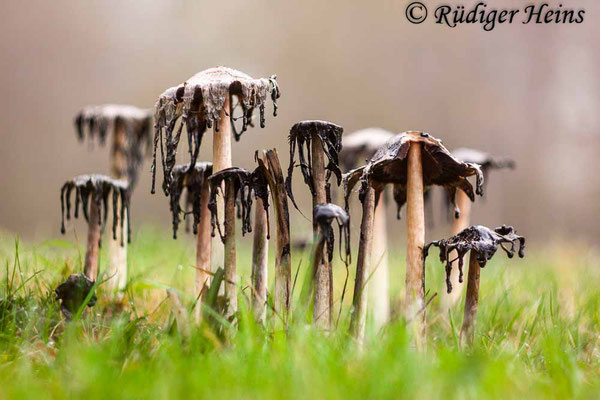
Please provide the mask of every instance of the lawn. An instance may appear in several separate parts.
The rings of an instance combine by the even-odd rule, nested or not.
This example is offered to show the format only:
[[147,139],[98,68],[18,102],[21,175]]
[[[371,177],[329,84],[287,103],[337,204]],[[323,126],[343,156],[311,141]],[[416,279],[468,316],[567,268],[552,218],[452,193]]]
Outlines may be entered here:
[[[61,316],[52,290],[71,273],[81,271],[84,246],[71,239],[27,244],[6,233],[0,241],[0,399],[84,398],[89,399],[142,398],[281,399],[518,398],[598,398],[600,394],[600,263],[597,252],[583,245],[559,243],[527,248],[525,259],[508,260],[501,252],[482,270],[480,303],[474,347],[461,350],[457,339],[463,312],[460,303],[448,316],[440,313],[438,297],[427,308],[428,340],[425,352],[414,350],[410,327],[398,317],[380,333],[368,328],[365,346],[361,349],[348,335],[350,290],[347,294],[336,331],[327,335],[312,328],[297,308],[287,332],[275,316],[265,328],[254,323],[247,304],[248,288],[241,291],[239,323],[237,328],[217,319],[199,326],[193,325],[188,336],[178,327],[165,289],[177,291],[190,311],[193,306],[193,247],[190,237],[173,241],[169,235],[145,226],[137,231],[129,251],[130,273],[124,309],[117,310],[107,302],[99,286],[99,303],[77,320],[67,324]],[[443,289],[443,268],[434,249],[427,260],[427,287],[430,295]],[[392,254],[391,277],[395,309],[399,310],[404,278],[403,254]],[[249,250],[242,245],[237,256],[242,288],[249,282]],[[293,297],[299,296],[306,255],[293,255],[294,272],[301,265]],[[336,300],[340,295],[346,271],[339,261],[335,272]],[[351,269],[349,288],[354,283]]]

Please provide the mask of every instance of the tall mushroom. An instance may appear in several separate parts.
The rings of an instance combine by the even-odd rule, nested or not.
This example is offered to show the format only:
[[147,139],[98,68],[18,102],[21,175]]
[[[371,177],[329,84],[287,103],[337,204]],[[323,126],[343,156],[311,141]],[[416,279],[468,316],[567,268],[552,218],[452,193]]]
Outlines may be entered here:
[[[209,177],[211,195],[208,207],[210,208],[213,236],[216,228],[225,247],[224,260],[225,284],[225,294],[227,305],[225,317],[232,320],[237,312],[236,273],[235,210],[236,204],[241,218],[242,234],[252,231],[250,216],[254,196],[261,199],[261,205],[266,213],[268,213],[268,186],[259,168],[253,174],[241,168],[233,167],[218,171]],[[217,196],[220,191],[225,200],[224,229],[221,229],[217,208]]]
[[[91,175],[81,175],[65,182],[61,189],[61,233],[65,234],[65,215],[68,221],[71,216],[71,192],[75,190],[74,218],[78,218],[80,207],[88,226],[88,234],[84,268],[84,274],[90,281],[96,281],[98,273],[98,255],[102,231],[105,225],[108,212],[109,197],[112,193],[113,220],[112,225],[112,236],[114,241],[117,237],[117,233],[120,232],[120,245],[125,245],[124,236],[130,240],[129,232],[125,233],[125,226],[130,230],[129,223],[125,221],[129,214],[130,198],[127,182],[123,180],[115,180],[106,176],[95,174]],[[118,203],[124,205],[119,208]]]
[[[208,206],[210,194],[208,178],[212,173],[212,162],[197,162],[192,169],[187,164],[173,167],[172,175],[173,179],[170,194],[170,208],[172,215],[173,237],[177,239],[177,234],[181,212],[188,213],[190,208],[193,216],[193,233],[198,235],[195,266],[196,270],[195,287],[197,296],[203,297],[205,287],[210,281],[210,252],[211,220]],[[186,190],[185,207],[181,207],[180,201],[184,189]]]
[[[159,142],[164,176],[163,189],[168,196],[173,178],[171,174],[175,164],[177,150],[184,125],[187,131],[188,147],[191,166],[196,163],[203,135],[207,129],[213,127],[213,173],[231,167],[231,135],[238,141],[241,135],[249,126],[253,126],[253,111],[259,108],[261,128],[265,126],[265,105],[269,94],[274,104],[273,116],[277,113],[276,100],[280,94],[275,75],[268,78],[255,79],[239,71],[224,66],[201,71],[180,85],[167,89],[158,99],[155,106],[155,125],[152,194],[155,190],[156,158]],[[214,245],[211,252],[212,264],[220,263],[219,255],[223,253],[223,247]],[[221,219],[224,214],[223,202],[219,199],[217,209]],[[237,130],[235,124],[236,119],[242,119],[241,130]],[[238,108],[242,109],[240,115],[235,116],[234,111]],[[204,248],[208,245],[198,244]],[[180,119],[179,127],[175,126]],[[214,271],[217,265],[212,265]]]
[[477,165],[461,162],[452,156],[439,140],[426,133],[412,131],[398,134],[388,141],[384,147],[380,148],[363,169],[361,179],[361,190],[364,194],[373,184],[394,183],[396,191],[404,191],[407,207],[407,250],[405,310],[409,319],[414,318],[419,312],[422,317],[416,319],[417,335],[417,345],[420,346],[425,335],[425,280],[422,250],[425,238],[424,209],[423,190],[432,185],[444,186],[452,199],[458,187],[462,189],[470,198],[474,200],[474,190],[467,177],[477,175],[476,193],[482,195],[483,174]]
[[[424,260],[427,256],[429,248],[434,245],[440,249],[440,261],[446,263],[446,283],[448,292],[453,290],[450,278],[453,262],[457,260],[461,280],[465,253],[470,252],[468,279],[463,322],[460,336],[461,342],[466,339],[468,344],[472,344],[474,337],[474,328],[478,305],[479,293],[480,268],[484,268],[486,264],[494,255],[499,247],[503,249],[509,258],[513,258],[515,251],[515,242],[519,243],[518,256],[524,257],[525,238],[516,234],[512,226],[504,226],[493,229],[478,225],[469,227],[452,237],[429,243],[423,250]],[[451,253],[455,253],[457,258],[453,259]],[[505,247],[504,244],[509,244],[510,248]]]
[[[275,290],[274,303],[275,311],[283,317],[284,323],[288,321],[291,302],[291,261],[290,238],[290,228],[289,213],[287,197],[285,190],[283,174],[277,153],[275,149],[263,151],[261,155],[256,157],[260,170],[266,179],[270,191],[275,214],[276,238],[275,279]],[[256,211],[257,213],[261,212],[257,206]],[[255,231],[255,239],[259,233]],[[255,226],[259,223],[255,220]]]
[[[467,148],[458,148],[451,153],[458,159],[464,162],[475,163],[480,165],[484,178],[485,185],[489,182],[488,178],[490,170],[495,169],[510,168],[514,168],[515,164],[512,160],[506,158],[493,156],[490,154],[478,150]],[[471,202],[467,195],[460,189],[456,194],[456,206],[453,211],[454,217],[452,227],[452,234],[456,235],[470,225],[471,215]],[[446,311],[452,307],[460,297],[462,286],[462,280],[459,281],[456,265],[454,265],[451,274],[450,279],[455,290],[449,293],[443,292],[441,301],[443,309]]]
[[[309,186],[313,199],[313,209],[318,205],[330,202],[331,197],[329,180],[332,174],[336,176],[338,187],[341,182],[338,154],[342,147],[341,139],[343,131],[342,127],[330,122],[316,120],[301,121],[292,126],[289,136],[290,150],[290,163],[288,169],[288,175],[285,182],[286,190],[294,206],[298,209],[292,190],[292,178],[295,162],[296,146],[298,151],[299,164],[305,183]],[[324,252],[321,263],[313,266],[315,268],[313,286],[314,294],[313,319],[316,324],[326,329],[330,328],[332,323],[333,285],[332,269],[329,261],[330,257]],[[323,235],[317,222],[313,217],[313,232],[315,238]],[[325,157],[329,161],[325,165]],[[322,251],[327,252],[327,247]]]
[[[334,236],[332,224],[335,219],[339,227],[340,257],[347,267],[350,262],[350,246],[349,217],[347,213],[340,207],[334,204],[328,203],[316,205],[313,211],[313,221],[319,226],[318,235],[313,254],[313,266],[322,265],[326,263],[330,265],[333,258]],[[322,320],[322,316],[316,313],[316,296],[313,305],[313,319],[316,321]],[[322,313],[328,313],[331,319],[331,310],[332,306],[321,310]],[[342,253],[342,242],[345,242],[345,247]],[[318,273],[318,269],[313,269],[314,273]],[[331,326],[332,320],[327,325]]]
[[[374,271],[370,273],[369,296],[372,305],[373,319],[376,329],[380,328],[388,321],[390,312],[389,291],[389,276],[386,217],[386,200],[384,195],[382,201],[378,201],[374,213],[372,245],[373,249],[371,250],[372,258],[369,262],[370,266]],[[340,156],[340,162],[346,172],[357,167],[371,158],[379,148],[383,146],[394,134],[390,132],[379,128],[366,128],[343,136],[342,142],[343,146]],[[361,236],[363,231],[361,228]]]
[[[92,141],[96,136],[101,144],[105,144],[107,133],[111,132],[112,141],[110,153],[110,173],[112,178],[128,180],[131,191],[137,182],[138,170],[142,163],[143,157],[151,145],[152,111],[128,105],[107,104],[88,106],[81,109],[75,118],[75,123],[78,136],[82,142],[87,135]],[[124,289],[127,281],[127,249],[126,240],[122,241],[118,231],[115,239],[109,238],[109,255],[107,288],[111,291],[120,291]]]

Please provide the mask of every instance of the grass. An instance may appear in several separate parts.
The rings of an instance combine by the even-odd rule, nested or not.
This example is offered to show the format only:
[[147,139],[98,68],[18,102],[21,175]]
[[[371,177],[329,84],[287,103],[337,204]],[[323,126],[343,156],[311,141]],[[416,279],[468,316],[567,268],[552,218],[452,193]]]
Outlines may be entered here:
[[[5,236],[0,241],[0,399],[87,398],[186,398],[237,399],[241,398],[330,399],[440,398],[449,399],[492,398],[597,398],[600,394],[600,290],[600,264],[596,253],[584,246],[529,248],[524,260],[509,260],[501,253],[482,271],[481,294],[474,348],[461,351],[457,338],[463,316],[460,304],[447,316],[440,314],[438,298],[428,308],[428,350],[423,354],[413,350],[411,332],[398,318],[380,333],[369,329],[364,352],[347,335],[349,309],[345,304],[337,332],[324,335],[305,323],[298,312],[287,333],[276,323],[263,328],[254,323],[245,300],[249,290],[240,295],[241,311],[238,330],[218,323],[193,328],[189,337],[179,336],[165,288],[178,291],[190,310],[193,305],[193,247],[188,239],[174,240],[147,227],[138,232],[129,252],[130,273],[125,310],[117,314],[104,299],[100,286],[99,303],[77,321],[66,324],[61,317],[52,290],[71,272],[80,272],[83,246],[58,239],[35,245],[19,243],[16,238]],[[433,292],[443,287],[442,267],[434,255],[427,262],[427,287]],[[393,299],[402,299],[403,254],[394,254],[390,259],[400,261],[392,267]],[[242,245],[238,261],[243,287],[249,278],[249,252]],[[337,297],[345,275],[342,265],[336,269]],[[294,265],[301,263],[299,255],[294,256]],[[294,295],[299,296],[301,276]]]

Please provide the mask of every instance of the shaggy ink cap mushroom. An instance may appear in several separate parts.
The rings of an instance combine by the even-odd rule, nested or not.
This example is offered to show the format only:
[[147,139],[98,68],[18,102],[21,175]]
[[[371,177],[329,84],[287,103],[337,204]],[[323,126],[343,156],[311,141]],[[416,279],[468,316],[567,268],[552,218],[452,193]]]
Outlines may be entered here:
[[[128,243],[131,239],[129,218],[130,200],[129,187],[127,181],[113,179],[104,175],[92,174],[90,175],[80,175],[72,179],[65,182],[61,189],[61,234],[65,233],[65,218],[70,221],[72,204],[71,193],[75,190],[74,218],[78,218],[80,207],[83,213],[85,220],[89,222],[89,212],[90,202],[95,202],[99,213],[99,224],[104,228],[108,211],[109,197],[112,193],[113,219],[112,232],[114,241],[116,239],[117,225],[122,230],[124,229],[123,220],[127,217],[128,236]],[[118,208],[118,203],[120,200],[123,207]],[[123,235],[121,235],[121,244],[123,245]],[[117,215],[117,208],[121,215]]]
[[[189,152],[192,166],[196,162],[204,132],[214,124],[215,130],[219,131],[219,115],[224,110],[229,117],[236,142],[249,126],[253,126],[252,118],[255,109],[259,108],[261,128],[265,126],[265,105],[269,94],[274,106],[273,115],[277,114],[276,100],[281,96],[275,74],[268,78],[255,79],[244,73],[227,67],[218,67],[201,71],[180,85],[167,89],[159,98],[155,106],[155,129],[152,172],[152,194],[155,190],[156,158],[157,148],[160,141],[162,163],[164,175],[163,189],[168,196],[172,178],[171,173],[175,165],[176,154],[183,127],[187,129]],[[234,122],[242,118],[242,126],[240,131],[236,130]],[[234,108],[241,107],[241,116],[234,117]],[[175,132],[177,119],[181,119],[179,126]],[[237,98],[237,105],[233,104],[233,98]],[[227,103],[230,109],[223,110]]]
[[117,147],[113,151],[123,151],[127,161],[126,174],[132,188],[137,180],[139,166],[141,165],[144,155],[148,153],[151,146],[152,118],[152,112],[148,109],[143,109],[129,105],[105,104],[107,105],[93,105],[82,108],[75,117],[75,124],[79,140],[83,141],[87,135],[91,141],[98,137],[100,144],[104,144],[109,131],[116,135],[120,124],[123,128],[126,135],[125,147]]
[[[518,252],[519,257],[524,257],[525,241],[524,237],[517,235],[513,227],[504,225],[493,230],[485,226],[477,225],[467,228],[456,235],[449,238],[431,242],[423,248],[424,260],[428,255],[429,248],[432,246],[438,247],[440,251],[439,257],[441,262],[445,262],[447,292],[450,293],[452,289],[450,278],[452,263],[458,259],[459,277],[459,282],[463,283],[463,274],[464,256],[470,251],[475,251],[477,262],[482,269],[486,264],[495,254],[499,247],[503,249],[509,258],[513,257],[515,253],[515,245],[517,241],[519,245]],[[457,255],[456,259],[450,259],[449,256],[452,251],[456,251]],[[511,246],[505,248],[505,243]]]
[[[201,205],[202,192],[205,188],[205,185],[209,185],[208,179],[212,173],[212,162],[197,162],[192,169],[188,164],[175,166],[172,172],[172,182],[170,194],[170,210],[172,214],[173,232],[173,238],[177,239],[177,233],[180,220],[180,214],[184,211],[184,218],[188,213],[191,205],[193,220],[193,233],[197,235],[198,226],[203,211]],[[181,209],[180,199],[184,189],[186,190],[185,211]]]
[[[95,282],[89,279],[83,274],[71,274],[66,281],[62,283],[55,289],[56,299],[61,302],[60,307],[61,311],[67,320],[71,320],[73,316],[79,309],[87,297]],[[95,292],[91,297],[87,304],[88,308],[94,306],[97,300]]]
[[[389,139],[384,146],[380,148],[366,165],[362,173],[362,193],[366,189],[366,185],[375,183],[386,184],[394,184],[394,197],[398,205],[398,213],[406,201],[408,151],[412,143],[417,143],[421,144],[423,184],[425,188],[435,185],[441,186],[445,189],[456,208],[455,198],[457,189],[462,189],[473,202],[476,194],[483,195],[483,187],[484,177],[479,165],[474,163],[462,162],[457,159],[445,148],[440,140],[425,132],[404,132],[396,135]],[[476,183],[475,192],[467,177],[476,175]]]
[[325,167],[327,172],[325,177],[326,187],[326,197],[330,201],[330,186],[329,181],[332,174],[336,176],[338,185],[341,183],[342,175],[339,165],[339,153],[342,148],[342,139],[343,127],[330,122],[317,120],[309,120],[299,122],[292,126],[288,139],[290,146],[290,163],[288,169],[288,175],[285,182],[285,188],[296,209],[298,208],[293,195],[292,188],[292,177],[295,164],[294,160],[297,147],[300,168],[305,182],[308,185],[312,195],[316,196],[316,191],[313,183],[311,153],[311,145],[314,134],[321,140],[323,152],[329,161]]
[[[334,237],[332,228],[332,224],[335,220],[339,226],[340,244],[340,258],[346,265],[350,265],[350,219],[348,213],[343,209],[337,205],[329,203],[316,205],[313,211],[313,219],[320,227],[327,240],[329,262],[331,262],[333,258]],[[342,252],[342,239],[345,243],[344,256]]]
[[[223,191],[222,187],[222,183],[228,181],[233,182],[234,194],[235,202],[238,208],[238,216],[242,221],[242,236],[248,232],[252,232],[251,213],[253,198],[260,197],[263,203],[266,212],[269,206],[268,199],[268,184],[262,168],[257,167],[252,173],[242,168],[232,167],[216,172],[208,178],[210,185],[210,200],[208,206],[211,213],[211,217],[212,235],[215,236],[215,227],[216,227],[223,242],[225,238],[218,220],[217,203],[216,199],[218,192]],[[269,231],[268,212],[267,213],[267,231]],[[266,237],[269,238],[269,232]]]

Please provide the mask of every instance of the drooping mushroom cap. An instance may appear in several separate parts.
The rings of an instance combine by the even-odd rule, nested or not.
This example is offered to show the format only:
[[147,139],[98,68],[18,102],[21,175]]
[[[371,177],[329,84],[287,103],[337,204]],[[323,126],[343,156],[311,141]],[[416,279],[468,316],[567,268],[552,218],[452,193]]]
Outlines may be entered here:
[[[251,210],[254,198],[260,197],[263,203],[264,210],[268,212],[268,184],[262,168],[258,167],[252,172],[236,167],[232,167],[216,172],[208,178],[210,185],[210,198],[209,207],[211,214],[212,234],[215,235],[215,227],[217,228],[223,241],[224,238],[218,218],[216,198],[217,194],[223,191],[222,187],[222,183],[227,181],[233,183],[235,203],[238,208],[238,216],[242,221],[242,235],[252,231],[251,214]],[[267,226],[269,225],[267,212]]]
[[[313,211],[313,219],[320,227],[327,240],[329,261],[331,262],[333,257],[334,235],[333,236],[332,224],[334,220],[337,222],[339,228],[340,242],[340,257],[345,264],[349,266],[350,260],[350,247],[349,216],[347,212],[337,205],[329,203],[316,205]],[[345,243],[345,255],[342,257],[342,239]]]
[[79,139],[83,140],[86,135],[93,140],[96,136],[102,145],[104,144],[109,130],[115,134],[119,124],[124,128],[126,135],[126,147],[117,151],[124,151],[127,161],[127,177],[133,188],[137,179],[137,171],[142,162],[144,152],[150,148],[151,142],[152,111],[128,105],[105,104],[107,105],[93,105],[82,108],[76,116],[75,121],[76,128]]
[[[124,218],[127,218],[128,226],[128,241],[130,241],[130,225],[129,221],[130,209],[130,196],[128,184],[126,180],[116,180],[104,175],[96,174],[90,175],[80,175],[72,179],[65,182],[61,189],[61,233],[65,234],[65,214],[66,220],[70,220],[71,214],[71,192],[75,189],[75,198],[74,217],[78,219],[80,204],[85,220],[89,222],[89,211],[90,201],[95,202],[98,208],[99,218],[99,224],[104,228],[108,211],[109,196],[112,194],[113,218],[113,224],[112,229],[113,237],[116,241],[116,230],[118,225],[121,230],[121,244],[124,245],[123,240]],[[117,207],[120,199],[122,207]],[[116,214],[118,209],[121,215]]]
[[[89,279],[83,274],[73,274],[68,277],[66,281],[59,285],[55,290],[57,300],[61,301],[61,311],[67,320],[71,320],[73,316],[79,309],[87,297],[95,282]],[[97,300],[95,292],[91,297],[87,304],[88,308],[94,306]]]
[[[400,209],[406,198],[407,170],[408,153],[410,146],[414,143],[419,143],[421,147],[421,152],[424,188],[434,185],[442,186],[448,192],[449,198],[455,200],[456,189],[462,189],[473,202],[475,194],[483,195],[483,174],[477,164],[459,161],[443,146],[440,140],[425,132],[404,132],[394,136],[382,147],[376,153],[364,168],[361,179],[363,188],[368,184],[375,185],[394,184],[395,197]],[[467,178],[476,175],[476,187],[475,192]]]
[[384,146],[389,139],[395,134],[380,128],[368,128],[353,132],[342,137],[342,150],[340,153],[340,163],[346,171],[354,168],[369,160],[377,151],[380,147]]
[[343,127],[330,122],[317,120],[308,120],[299,122],[292,126],[288,139],[290,146],[290,163],[288,167],[288,175],[285,182],[286,191],[297,210],[298,208],[293,195],[292,188],[292,177],[295,164],[294,159],[297,145],[298,151],[299,165],[304,178],[304,182],[308,185],[312,195],[316,195],[312,174],[311,146],[313,134],[319,137],[322,144],[322,148],[328,160],[328,162],[325,168],[327,172],[326,177],[326,188],[328,201],[330,198],[330,187],[329,180],[332,174],[336,176],[338,186],[341,182],[341,172],[339,166],[339,159],[338,155],[342,148],[342,139]]
[[170,209],[172,214],[173,232],[173,238],[177,239],[177,232],[180,220],[180,214],[182,211],[180,204],[180,199],[184,189],[186,189],[186,213],[191,205],[193,217],[193,233],[197,235],[197,228],[200,221],[202,211],[201,206],[201,199],[203,191],[208,184],[208,178],[212,173],[212,162],[198,162],[192,169],[188,164],[175,166],[172,172],[173,180],[170,193]]
[[[231,120],[234,137],[237,141],[248,126],[253,126],[252,118],[254,109],[258,107],[260,114],[260,126],[265,127],[264,109],[269,93],[274,106],[273,116],[276,116],[276,101],[280,94],[275,75],[268,78],[255,79],[239,71],[224,67],[218,67],[201,71],[180,85],[167,89],[159,98],[155,106],[155,123],[153,177],[153,193],[156,162],[156,152],[159,141],[161,145],[161,156],[164,173],[163,189],[167,195],[171,178],[171,171],[175,164],[175,158],[182,129],[185,124],[188,134],[188,141],[191,164],[195,164],[204,132],[214,124],[217,131],[219,126],[219,116],[229,98],[229,109],[225,110]],[[239,133],[235,127],[235,120],[242,118],[242,127]],[[238,105],[241,109],[241,116],[235,118],[234,110]],[[181,116],[181,123],[175,135],[173,133],[177,121]],[[162,140],[163,130],[165,135],[165,152],[163,155]],[[233,97],[237,98],[237,104],[233,104]]]
[[[509,258],[513,258],[515,251],[515,242],[519,243],[518,256],[524,258],[525,238],[516,234],[516,232],[513,227],[504,225],[493,230],[484,226],[479,225],[469,227],[454,236],[427,244],[423,249],[424,259],[426,258],[430,247],[435,246],[440,249],[440,262],[446,262],[446,281],[448,294],[452,289],[450,278],[450,274],[453,262],[457,259],[459,268],[459,282],[463,283],[463,274],[464,256],[470,251],[475,251],[477,261],[481,268],[484,268],[486,264],[494,255],[499,247],[503,249]],[[456,251],[457,255],[456,259],[451,260],[449,256],[452,251]],[[504,244],[509,244],[510,248],[505,247]]]

